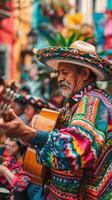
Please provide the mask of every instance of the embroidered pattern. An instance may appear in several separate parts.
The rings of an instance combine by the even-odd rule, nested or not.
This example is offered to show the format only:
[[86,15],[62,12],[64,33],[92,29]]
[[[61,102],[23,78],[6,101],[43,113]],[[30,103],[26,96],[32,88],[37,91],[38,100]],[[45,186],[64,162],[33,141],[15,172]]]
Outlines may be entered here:
[[86,88],[79,92],[81,93],[76,95],[71,99],[64,110],[63,108],[63,113],[67,113],[66,114],[63,121],[64,121],[62,128],[60,130],[56,129],[49,133],[49,138],[45,145],[41,150],[37,150],[39,154],[39,159],[42,164],[48,166],[52,168],[52,181],[50,189],[50,193],[46,199],[49,200],[76,200],[80,197],[84,200],[102,200],[111,195],[112,173],[112,133],[112,100],[107,94],[102,91],[97,89],[95,85],[91,85]]

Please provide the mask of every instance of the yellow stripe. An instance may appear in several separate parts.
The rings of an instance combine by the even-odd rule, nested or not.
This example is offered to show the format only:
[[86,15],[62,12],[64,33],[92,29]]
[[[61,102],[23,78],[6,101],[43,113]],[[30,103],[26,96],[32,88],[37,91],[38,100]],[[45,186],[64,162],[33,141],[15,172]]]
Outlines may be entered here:
[[[102,144],[103,140],[104,142],[104,137],[99,134],[97,134],[101,132],[96,130],[96,132],[93,127],[91,127],[93,126],[89,124],[89,123],[79,119],[77,120],[72,121],[70,125],[76,125],[81,126],[85,128],[85,130],[91,131],[94,136],[96,140],[99,144]],[[101,133],[102,135],[102,132]],[[87,138],[87,135],[86,136]]]

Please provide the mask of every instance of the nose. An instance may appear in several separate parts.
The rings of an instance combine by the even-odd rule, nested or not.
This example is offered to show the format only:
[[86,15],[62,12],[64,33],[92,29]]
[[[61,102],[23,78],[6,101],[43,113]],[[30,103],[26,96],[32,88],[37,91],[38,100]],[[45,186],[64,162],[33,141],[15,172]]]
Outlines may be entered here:
[[61,73],[59,73],[58,76],[57,81],[60,82],[65,80],[64,75]]

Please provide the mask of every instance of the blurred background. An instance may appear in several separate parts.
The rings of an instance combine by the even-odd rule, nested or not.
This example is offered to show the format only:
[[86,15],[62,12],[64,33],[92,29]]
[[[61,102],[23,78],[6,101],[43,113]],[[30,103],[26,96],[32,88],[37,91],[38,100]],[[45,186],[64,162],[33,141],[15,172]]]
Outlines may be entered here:
[[[26,87],[30,90],[30,94],[34,96],[42,97],[48,100],[54,95],[58,95],[58,91],[56,91],[56,83],[55,78],[53,79],[50,78],[50,70],[46,67],[40,63],[37,63],[33,53],[33,49],[56,45],[70,45],[70,43],[78,39],[87,41],[96,46],[97,53],[111,62],[112,60],[112,0],[0,0],[0,79],[1,77],[9,82],[14,80],[20,89]],[[110,94],[112,94],[111,80],[109,83],[105,82],[98,82],[97,84],[102,88],[109,91]]]

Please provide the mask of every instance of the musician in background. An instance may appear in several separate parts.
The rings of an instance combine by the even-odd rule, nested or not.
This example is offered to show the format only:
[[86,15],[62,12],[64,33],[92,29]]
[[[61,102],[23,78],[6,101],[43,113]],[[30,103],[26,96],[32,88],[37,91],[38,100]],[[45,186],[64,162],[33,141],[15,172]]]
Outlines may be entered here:
[[24,121],[25,124],[28,124],[29,123],[26,118],[24,112],[26,107],[27,101],[26,97],[24,95],[18,94],[17,95],[14,100],[14,101],[11,102],[11,106],[13,109],[15,113],[20,119]]
[[[40,163],[51,168],[52,177],[51,180],[50,191],[46,196],[46,200],[66,200],[89,199],[93,200],[104,199],[110,199],[111,191],[112,158],[111,154],[112,128],[112,98],[104,91],[97,88],[95,82],[97,80],[110,80],[112,77],[112,65],[104,59],[98,57],[95,51],[95,47],[82,41],[76,41],[69,47],[51,47],[39,50],[36,52],[37,60],[58,71],[58,84],[62,93],[68,100],[66,105],[61,112],[61,121],[62,123],[61,128],[56,127],[53,131],[50,132],[44,131],[45,124],[43,123],[43,131],[37,130],[26,125],[16,116],[12,110],[8,113],[4,113],[3,116],[4,121],[0,122],[0,126],[5,130],[7,135],[11,137],[18,137],[25,141],[35,149],[37,153],[37,158]],[[4,124],[7,114],[10,119],[10,121]]]
[[27,100],[26,105],[24,112],[25,119],[27,120],[27,124],[29,124],[31,121],[33,116],[37,114],[39,114],[40,110],[44,107],[48,108],[48,106],[46,102],[45,103],[44,99],[36,97],[31,96],[27,95],[29,96],[26,96],[26,102]]
[[26,97],[27,95],[31,95],[31,92],[29,87],[25,85],[23,85],[19,90],[19,92],[21,95]]
[[17,142],[13,139],[7,137],[4,143],[5,144],[5,148],[3,154],[3,161],[0,165],[0,186],[4,187],[9,190],[12,195],[14,195],[14,200],[18,200],[22,199],[24,200],[28,200],[27,190],[26,192],[27,187],[30,182],[30,177],[28,173],[23,170],[22,165],[22,160],[23,146],[21,149]]

